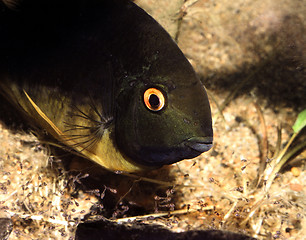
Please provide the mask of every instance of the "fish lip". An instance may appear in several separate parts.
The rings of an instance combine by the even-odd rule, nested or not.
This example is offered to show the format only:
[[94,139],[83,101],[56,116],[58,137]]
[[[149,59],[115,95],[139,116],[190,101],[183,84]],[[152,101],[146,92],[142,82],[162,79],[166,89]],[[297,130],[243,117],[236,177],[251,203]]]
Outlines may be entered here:
[[143,148],[141,152],[143,154],[139,158],[135,157],[130,159],[136,159],[139,164],[147,166],[156,167],[160,167],[164,165],[167,165],[175,163],[185,159],[190,159],[194,158],[207,151],[211,149],[213,145],[213,137],[209,136],[210,137],[192,137],[187,139],[183,141],[179,144],[173,147],[169,150],[168,148]]
[[213,137],[192,137],[188,139],[187,139],[183,142],[185,146],[190,147],[188,148],[192,148],[191,149],[201,153],[205,152],[211,149],[213,145]]

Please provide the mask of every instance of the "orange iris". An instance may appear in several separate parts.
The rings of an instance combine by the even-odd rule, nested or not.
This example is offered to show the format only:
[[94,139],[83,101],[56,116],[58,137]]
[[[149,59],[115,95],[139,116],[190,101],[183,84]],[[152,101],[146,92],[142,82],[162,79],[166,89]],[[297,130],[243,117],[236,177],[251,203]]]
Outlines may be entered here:
[[144,94],[144,102],[147,108],[152,111],[160,111],[165,105],[165,98],[162,92],[159,90],[155,88],[150,88],[146,90]]

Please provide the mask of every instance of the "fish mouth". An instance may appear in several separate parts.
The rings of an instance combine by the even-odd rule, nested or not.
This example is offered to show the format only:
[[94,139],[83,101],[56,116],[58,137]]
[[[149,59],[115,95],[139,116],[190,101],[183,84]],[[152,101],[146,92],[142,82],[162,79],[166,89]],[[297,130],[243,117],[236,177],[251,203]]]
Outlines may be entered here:
[[200,153],[206,152],[207,151],[211,149],[213,145],[213,137],[193,137],[188,139],[183,142],[185,146],[186,146]]
[[175,163],[185,159],[190,159],[194,158],[198,156],[204,152],[210,150],[213,145],[213,137],[192,137],[183,141],[178,145],[170,148],[166,147],[152,147],[142,148],[139,155],[130,157],[135,161],[142,165],[154,167],[160,167],[164,165],[167,165]]

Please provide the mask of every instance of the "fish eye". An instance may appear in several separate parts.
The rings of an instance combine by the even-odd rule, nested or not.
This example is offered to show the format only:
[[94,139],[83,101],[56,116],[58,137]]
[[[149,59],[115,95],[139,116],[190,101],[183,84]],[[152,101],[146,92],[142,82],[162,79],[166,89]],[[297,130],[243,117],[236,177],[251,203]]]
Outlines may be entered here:
[[165,105],[165,98],[162,92],[159,90],[155,88],[148,88],[144,93],[144,102],[147,108],[152,111],[158,111],[162,110]]

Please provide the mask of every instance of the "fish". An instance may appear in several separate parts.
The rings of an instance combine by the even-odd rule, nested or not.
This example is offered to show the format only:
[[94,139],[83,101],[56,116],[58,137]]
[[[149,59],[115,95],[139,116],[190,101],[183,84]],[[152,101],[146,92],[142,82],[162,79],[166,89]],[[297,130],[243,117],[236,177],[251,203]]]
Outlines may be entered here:
[[1,0],[0,5],[0,92],[21,116],[34,127],[42,129],[44,133],[52,137],[54,143],[61,145],[72,152],[97,163],[104,168],[111,171],[134,172],[146,171],[175,163],[185,159],[192,159],[209,150],[213,144],[213,134],[210,105],[205,88],[189,62],[175,42],[161,25],[142,9],[129,0],[48,0],[44,1],[26,0],[22,1],[10,0]]

